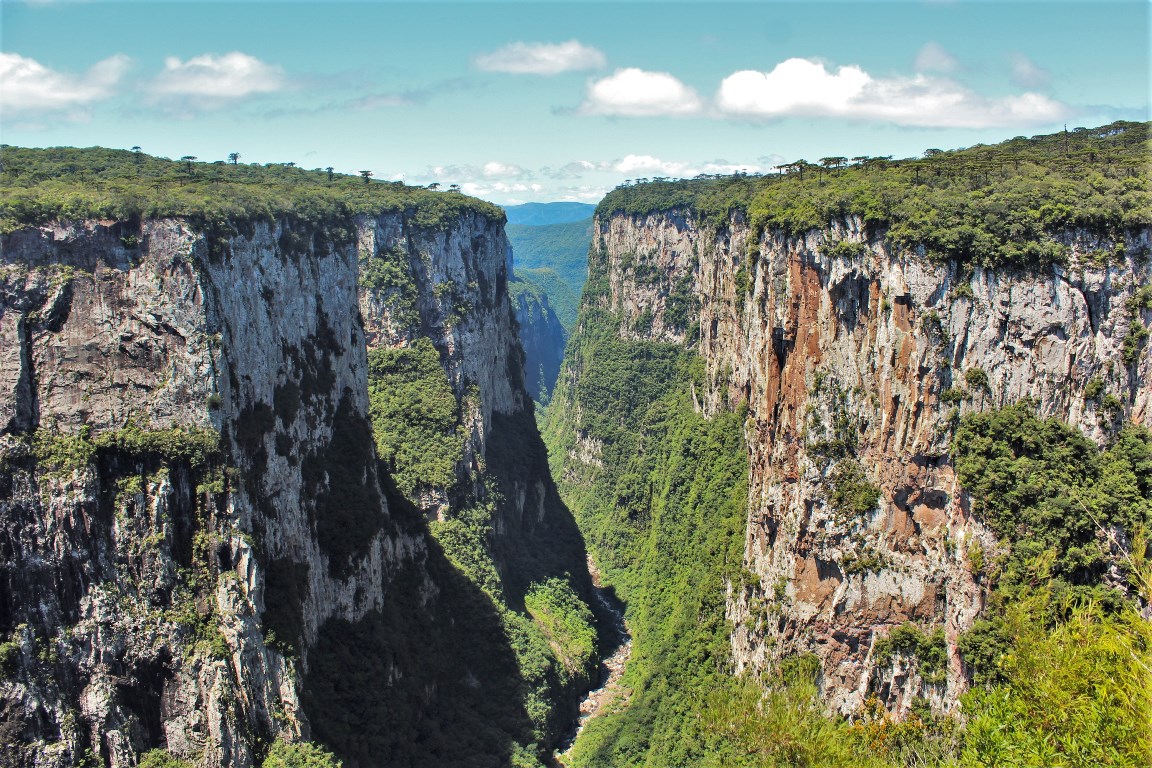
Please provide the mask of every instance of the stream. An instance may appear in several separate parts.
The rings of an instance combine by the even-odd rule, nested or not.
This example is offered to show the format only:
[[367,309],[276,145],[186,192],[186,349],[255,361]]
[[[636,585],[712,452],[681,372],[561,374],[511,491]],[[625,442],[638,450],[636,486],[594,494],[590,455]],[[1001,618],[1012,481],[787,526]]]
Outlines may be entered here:
[[578,721],[573,723],[571,731],[557,745],[556,751],[561,764],[587,722],[615,704],[622,704],[628,694],[618,685],[631,651],[632,641],[624,616],[624,606],[615,596],[612,590],[603,587],[599,571],[589,555],[587,563],[594,587],[594,597],[604,611],[612,616],[611,638],[605,650],[609,654],[601,660],[597,686],[589,691],[580,702]]

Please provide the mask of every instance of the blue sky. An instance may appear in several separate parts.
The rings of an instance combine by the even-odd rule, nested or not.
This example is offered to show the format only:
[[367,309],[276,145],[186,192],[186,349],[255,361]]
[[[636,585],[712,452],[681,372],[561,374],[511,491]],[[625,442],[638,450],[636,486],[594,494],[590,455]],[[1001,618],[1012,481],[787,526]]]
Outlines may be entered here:
[[951,148],[1121,119],[1149,120],[1149,5],[1144,2],[616,2],[407,2],[4,2],[0,6],[0,141],[21,146],[140,146],[151,154],[216,160],[238,151],[244,162],[288,162],[349,172],[370,168],[377,178],[462,185],[466,191],[499,203],[556,200],[595,201],[623,179],[769,169],[780,162],[834,155],[916,155],[928,147]]

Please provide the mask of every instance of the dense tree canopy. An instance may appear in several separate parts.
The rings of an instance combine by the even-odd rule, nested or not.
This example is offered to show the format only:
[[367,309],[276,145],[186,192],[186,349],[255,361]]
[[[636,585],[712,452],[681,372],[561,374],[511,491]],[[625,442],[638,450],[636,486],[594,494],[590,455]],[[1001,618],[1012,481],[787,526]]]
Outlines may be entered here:
[[30,149],[4,145],[0,147],[0,233],[51,221],[93,218],[125,220],[144,217],[186,216],[213,221],[244,219],[267,219],[286,214],[307,222],[340,219],[359,213],[409,211],[419,225],[444,229],[466,212],[478,213],[494,221],[502,221],[505,213],[497,206],[457,193],[437,193],[420,187],[337,174],[320,169],[304,170],[290,164],[246,165],[224,162],[198,163],[189,155],[178,162],[126,150],[98,148],[68,148]]

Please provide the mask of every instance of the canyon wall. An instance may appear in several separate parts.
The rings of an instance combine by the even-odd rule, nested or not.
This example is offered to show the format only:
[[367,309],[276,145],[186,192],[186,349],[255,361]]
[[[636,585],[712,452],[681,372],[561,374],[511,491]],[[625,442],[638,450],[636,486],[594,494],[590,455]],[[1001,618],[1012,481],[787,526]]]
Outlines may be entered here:
[[[685,208],[650,214],[600,214],[595,227],[589,273],[609,286],[601,301],[620,318],[619,335],[625,339],[672,342],[692,348],[704,359],[707,385],[692,395],[705,415],[746,402],[750,482],[744,561],[751,584],[731,584],[726,611],[735,628],[731,645],[737,670],[770,670],[786,656],[813,652],[821,659],[821,688],[831,708],[845,714],[858,710],[870,693],[901,714],[920,696],[939,710],[952,710],[966,683],[955,641],[980,611],[986,596],[979,569],[967,556],[976,541],[985,552],[996,552],[997,541],[973,516],[949,460],[950,441],[961,415],[1032,398],[1040,415],[1059,417],[1102,442],[1126,420],[1152,424],[1152,359],[1138,343],[1135,358],[1124,348],[1152,318],[1134,296],[1152,281],[1148,230],[1117,243],[1072,230],[1059,239],[1072,250],[1067,265],[1024,271],[935,262],[893,245],[882,231],[870,231],[854,216],[794,238],[769,230],[756,236],[739,213],[720,224],[704,224]],[[874,653],[877,641],[907,621],[927,632],[943,628],[949,661],[946,676],[923,674],[915,657],[898,653],[881,665]],[[577,450],[569,452],[569,464],[596,464],[602,446],[582,432],[576,412]],[[837,498],[842,485],[881,492],[865,511]]]
[[[273,738],[310,738],[320,717],[348,730],[324,732],[328,742],[359,739],[379,757],[451,765],[462,754],[489,754],[498,765],[530,740],[530,722],[518,700],[516,659],[507,647],[492,601],[466,582],[428,534],[424,517],[448,514],[450,498],[414,506],[400,496],[375,459],[367,384],[368,350],[430,337],[455,393],[469,398],[461,421],[466,437],[456,472],[482,496],[495,434],[525,429],[533,420],[507,288],[507,245],[500,220],[472,211],[434,227],[409,211],[310,225],[289,219],[204,222],[185,218],[72,222],[19,229],[0,242],[0,627],[3,640],[0,724],[6,765],[64,766],[100,757],[109,768],[135,765],[140,752],[156,746],[205,766],[251,766]],[[530,580],[541,570],[518,559],[521,546],[573,527],[544,472],[529,463],[497,483],[508,503],[497,504],[490,544],[498,567],[507,578]],[[362,273],[376,259],[400,265],[404,313],[392,312],[397,292],[388,280],[375,286]],[[370,693],[367,700],[340,676],[354,676]],[[482,719],[491,733],[470,728],[468,717]],[[347,765],[365,764],[363,755],[343,754]],[[583,564],[577,535],[571,562]]]

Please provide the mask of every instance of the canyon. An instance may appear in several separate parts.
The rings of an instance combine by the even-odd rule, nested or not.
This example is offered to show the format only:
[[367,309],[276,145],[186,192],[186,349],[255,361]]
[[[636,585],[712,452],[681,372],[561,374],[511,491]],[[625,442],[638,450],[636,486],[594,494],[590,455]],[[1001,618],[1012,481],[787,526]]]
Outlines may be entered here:
[[[1147,597],[1136,582],[1140,520],[1151,515],[1152,231],[1137,144],[1147,125],[1122,123],[1078,134],[1075,157],[1066,137],[1037,137],[895,162],[862,158],[855,166],[621,185],[596,207],[579,314],[564,326],[564,303],[515,273],[502,209],[462,195],[284,167],[204,169],[122,151],[5,149],[4,181],[13,191],[0,223],[0,765],[18,768],[161,765],[250,768],[285,744],[312,743],[346,766],[783,765],[800,759],[763,757],[786,726],[755,727],[780,705],[821,733],[802,749],[853,738],[850,755],[825,764],[896,764],[906,759],[858,736],[865,729],[944,728],[953,753],[917,764],[955,764],[961,730],[989,671],[973,642],[1045,576],[1011,592],[1019,568],[1044,562],[1060,588],[1147,624]],[[1005,412],[1038,434],[1006,448],[978,430]],[[1081,457],[1083,476],[1052,478],[1041,459],[1050,443]],[[1073,542],[1050,557],[1080,558],[1066,573],[1039,549],[1051,540]],[[1038,508],[1052,524],[1003,523]],[[66,207],[43,177],[74,184]],[[1057,517],[1079,503],[1092,523]],[[984,449],[992,469],[965,460]]]

